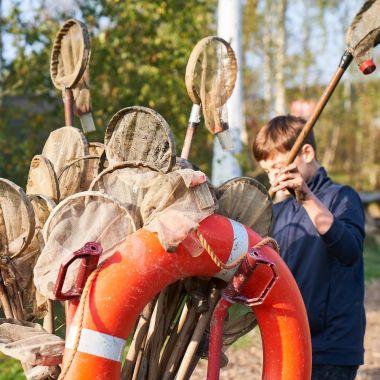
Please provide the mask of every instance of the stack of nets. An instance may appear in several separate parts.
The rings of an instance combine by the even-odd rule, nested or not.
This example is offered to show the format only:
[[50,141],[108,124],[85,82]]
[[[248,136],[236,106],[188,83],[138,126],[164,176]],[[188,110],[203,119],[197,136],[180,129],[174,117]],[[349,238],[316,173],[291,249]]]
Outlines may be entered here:
[[[28,379],[56,378],[63,351],[63,340],[54,335],[53,313],[52,302],[55,298],[54,290],[61,265],[88,242],[97,242],[102,246],[101,263],[115,253],[128,235],[141,228],[154,232],[167,252],[174,252],[179,244],[195,230],[203,219],[217,211],[259,230],[263,235],[269,231],[271,205],[262,189],[250,179],[241,179],[224,185],[215,191],[204,174],[187,161],[176,157],[176,146],[171,130],[162,116],[149,108],[136,106],[122,109],[113,116],[106,129],[104,143],[89,142],[81,131],[68,125],[51,132],[40,154],[33,157],[25,190],[5,179],[0,179],[0,298],[7,319],[0,321],[0,351],[22,361]],[[185,350],[172,350],[181,338],[172,333],[174,325],[180,323],[179,316],[186,321],[186,336],[190,338],[204,312],[209,319],[219,297],[219,291],[215,282],[208,279],[193,279],[170,286],[146,307],[138,324],[146,327],[152,316],[143,356],[151,363],[149,372],[140,372],[129,359],[135,354],[130,349],[122,377],[126,379],[139,374],[139,378],[151,377],[159,366],[162,375],[172,379],[173,369],[178,367]],[[199,90],[199,100],[204,110],[206,125],[213,133],[223,132],[227,127],[226,101],[232,92],[236,77],[236,61],[224,44],[214,44],[219,38],[211,38],[202,48],[202,64],[194,71],[195,85]],[[68,60],[71,36],[60,39],[63,55],[52,55],[53,64],[52,78],[57,88],[64,90],[63,82],[70,81],[74,91],[76,112],[83,115],[91,110],[88,88],[88,59],[79,59],[78,67]],[[234,327],[224,333],[230,343],[254,324],[254,316],[229,324]],[[70,291],[74,285],[80,264],[77,260],[70,267],[62,289],[63,293]],[[72,20],[68,22],[73,34],[83,31],[83,25]],[[30,321],[45,318],[46,330]],[[62,66],[86,76],[68,75]],[[132,346],[142,352],[135,335]],[[72,53],[78,58],[81,53],[74,45]],[[234,201],[238,195],[240,207]]]
[[[119,112],[112,118],[106,131],[105,144],[88,143],[82,132],[72,127],[63,127],[52,132],[46,142],[41,155],[35,156],[32,160],[25,192],[16,185],[5,179],[0,180],[0,225],[1,233],[0,246],[4,264],[0,267],[2,278],[8,294],[7,323],[17,320],[30,320],[44,317],[49,309],[49,300],[55,300],[54,289],[60,266],[69,256],[89,241],[99,242],[104,250],[99,262],[106,260],[129,235],[142,226],[157,233],[164,247],[172,252],[191,230],[195,230],[201,220],[215,211],[215,201],[204,174],[191,169],[191,164],[182,160],[177,163],[174,139],[165,120],[154,111],[143,107],[130,107]],[[22,360],[32,367],[40,364],[24,353],[21,347],[31,353],[45,350],[40,338],[41,332],[28,325],[28,334],[25,326],[14,322],[15,333],[1,339],[8,343],[2,347],[4,352]],[[74,263],[71,267],[63,288],[63,292],[70,290],[75,280],[79,263]],[[56,349],[62,350],[62,342],[54,340]],[[29,339],[34,333],[35,339]]]

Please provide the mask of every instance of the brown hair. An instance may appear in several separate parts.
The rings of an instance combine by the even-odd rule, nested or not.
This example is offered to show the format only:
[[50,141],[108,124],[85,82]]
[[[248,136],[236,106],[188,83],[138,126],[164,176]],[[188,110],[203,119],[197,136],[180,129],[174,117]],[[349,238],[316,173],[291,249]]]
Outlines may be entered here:
[[[259,161],[270,159],[278,152],[285,153],[290,151],[302,129],[306,122],[303,118],[290,115],[279,116],[272,119],[260,129],[252,144],[252,152],[256,160]],[[316,145],[313,131],[311,131],[303,144],[310,144],[316,152]]]

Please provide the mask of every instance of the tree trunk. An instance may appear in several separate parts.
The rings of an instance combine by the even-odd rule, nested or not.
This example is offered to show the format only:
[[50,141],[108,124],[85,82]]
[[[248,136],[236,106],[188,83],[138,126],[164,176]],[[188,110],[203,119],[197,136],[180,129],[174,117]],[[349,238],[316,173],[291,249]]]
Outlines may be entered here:
[[275,49],[274,62],[276,63],[275,70],[275,111],[276,115],[285,114],[286,110],[285,101],[285,82],[284,78],[285,62],[286,33],[285,16],[286,16],[287,0],[278,0],[275,4],[274,11],[275,9],[275,18],[277,26],[277,31],[275,41]]
[[337,124],[334,128],[333,132],[332,133],[331,142],[326,148],[323,156],[322,163],[322,164],[328,172],[329,170],[333,164],[335,159],[337,149],[339,144],[340,134],[340,128],[341,128],[339,124]]
[[271,117],[273,113],[273,100],[272,63],[271,50],[272,52],[272,8],[272,0],[266,0],[265,4],[264,23],[263,30],[264,28],[263,41],[263,95],[266,117]]

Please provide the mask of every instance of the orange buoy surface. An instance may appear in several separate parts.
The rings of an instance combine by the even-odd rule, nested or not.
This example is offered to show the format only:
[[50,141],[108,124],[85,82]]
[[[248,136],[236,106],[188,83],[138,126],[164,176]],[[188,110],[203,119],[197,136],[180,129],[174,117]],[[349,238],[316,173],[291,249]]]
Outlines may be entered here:
[[[174,253],[168,253],[162,248],[156,234],[140,229],[128,237],[113,255],[105,261],[94,278],[82,314],[77,302],[71,302],[67,324],[66,348],[62,368],[68,367],[64,379],[69,380],[113,380],[120,379],[121,361],[125,343],[142,309],[157,293],[170,284],[183,278],[193,276],[214,276],[224,278],[231,277],[231,273],[220,269],[212,260],[206,250],[195,258],[188,252],[185,244],[181,244]],[[252,309],[256,316],[262,337],[264,355],[263,380],[306,380],[310,378],[311,370],[311,347],[308,321],[302,298],[294,279],[289,270],[276,251],[267,246],[260,250],[263,256],[275,264],[279,275],[278,280],[261,305],[252,306]],[[263,239],[244,225],[219,215],[213,215],[200,222],[199,230],[220,260],[224,262],[231,262]],[[250,278],[242,294],[248,298],[257,297],[271,280],[272,273],[266,266],[257,268]],[[78,331],[78,323],[81,331],[79,345],[75,342]],[[71,350],[77,346],[74,358]]]

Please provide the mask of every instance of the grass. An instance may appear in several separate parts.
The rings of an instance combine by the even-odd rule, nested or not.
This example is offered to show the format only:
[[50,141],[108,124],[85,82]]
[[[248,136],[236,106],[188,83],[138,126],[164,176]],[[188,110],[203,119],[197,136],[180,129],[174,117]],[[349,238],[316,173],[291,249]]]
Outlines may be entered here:
[[[380,245],[373,236],[367,236],[364,245],[364,264],[366,284],[367,284],[376,279],[380,279]],[[19,361],[8,357],[0,353],[0,380],[25,380],[25,376],[23,375],[23,371]],[[234,348],[241,348],[241,349],[250,347],[254,341],[261,339],[258,329],[256,328],[253,334],[249,334],[238,339],[233,345]],[[246,308],[239,305],[234,305],[231,309],[231,313],[234,318],[246,312]]]
[[380,245],[373,236],[367,236],[365,240],[364,247],[364,262],[365,276],[366,284],[376,279],[380,279]]
[[25,376],[23,375],[23,371],[19,361],[16,360],[8,357],[0,353],[0,380],[25,380]]

